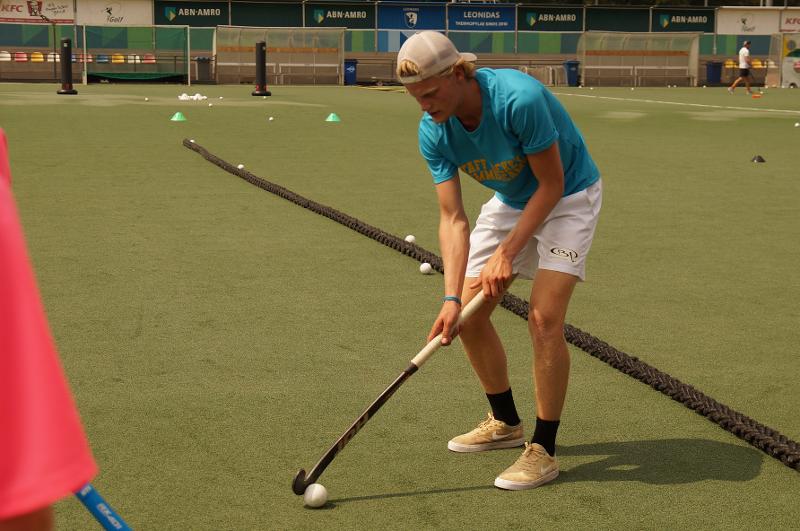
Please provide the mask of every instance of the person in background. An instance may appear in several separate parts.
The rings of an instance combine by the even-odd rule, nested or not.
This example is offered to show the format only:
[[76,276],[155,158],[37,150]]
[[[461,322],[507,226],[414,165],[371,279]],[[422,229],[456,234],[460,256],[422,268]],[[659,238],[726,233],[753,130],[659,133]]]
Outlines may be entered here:
[[728,92],[732,94],[740,82],[744,81],[746,86],[746,94],[752,94],[751,87],[751,82],[752,76],[750,72],[752,62],[749,49],[752,41],[744,41],[742,48],[739,51],[739,75],[732,85],[728,88]]

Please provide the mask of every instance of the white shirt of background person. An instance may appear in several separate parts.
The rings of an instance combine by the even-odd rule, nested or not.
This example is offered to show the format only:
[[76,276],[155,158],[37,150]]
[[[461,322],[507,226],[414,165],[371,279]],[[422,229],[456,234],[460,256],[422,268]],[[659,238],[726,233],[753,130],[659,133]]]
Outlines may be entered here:
[[739,52],[739,69],[745,69],[750,68],[749,59],[750,53],[747,47],[743,46]]

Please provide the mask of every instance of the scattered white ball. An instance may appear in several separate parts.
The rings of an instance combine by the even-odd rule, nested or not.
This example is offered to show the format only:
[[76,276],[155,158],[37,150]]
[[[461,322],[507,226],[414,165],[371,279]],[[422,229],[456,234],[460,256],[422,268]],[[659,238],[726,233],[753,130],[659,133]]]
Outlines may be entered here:
[[209,103],[208,105],[209,107],[213,107],[213,103]]
[[411,243],[415,243],[416,239],[414,235],[409,234],[403,239],[407,242]]
[[268,119],[269,121],[273,121],[274,119],[274,117],[270,116]]
[[593,90],[593,87],[590,87],[590,90]]
[[241,170],[242,168],[243,170],[245,166],[242,164],[240,164],[236,167]]
[[706,88],[706,85],[702,85],[702,88]]
[[262,100],[263,98],[264,100],[268,98],[266,96],[262,96]]
[[425,262],[420,265],[419,269],[421,273],[427,275],[432,273],[433,271],[432,265],[426,262]]
[[800,122],[796,122],[794,125],[795,128],[800,127]]
[[220,101],[221,100],[224,99],[223,96],[219,96]]
[[146,101],[149,101],[149,99],[150,98],[146,97],[145,96],[144,101],[148,102]]
[[195,143],[195,140],[193,139],[188,140],[191,142],[189,143]]
[[630,90],[633,91],[634,91],[634,87],[631,87]]
[[314,483],[307,487],[304,493],[304,504],[309,507],[314,508],[318,508],[323,506],[327,503],[328,495],[327,489],[322,484]]

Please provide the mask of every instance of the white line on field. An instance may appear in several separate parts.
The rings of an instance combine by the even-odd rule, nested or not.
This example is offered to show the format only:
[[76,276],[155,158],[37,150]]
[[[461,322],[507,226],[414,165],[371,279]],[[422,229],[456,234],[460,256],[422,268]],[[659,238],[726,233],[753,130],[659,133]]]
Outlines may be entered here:
[[763,108],[755,108],[731,106],[726,106],[703,104],[678,102],[644,99],[626,98],[581,94],[557,92],[552,93],[559,96],[572,96],[588,98],[603,99],[628,102],[638,102],[685,106],[733,110],[772,112],[779,113],[800,114],[800,110],[775,109]]

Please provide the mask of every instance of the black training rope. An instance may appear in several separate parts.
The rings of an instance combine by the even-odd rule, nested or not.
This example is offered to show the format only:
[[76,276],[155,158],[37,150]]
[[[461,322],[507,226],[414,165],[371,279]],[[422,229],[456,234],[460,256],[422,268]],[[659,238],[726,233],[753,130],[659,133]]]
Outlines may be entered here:
[[[565,337],[568,342],[622,372],[652,387],[719,425],[723,428],[792,468],[800,472],[800,445],[779,432],[752,419],[711,398],[690,385],[684,383],[632,356],[618,350],[597,338],[571,325],[565,324]],[[210,162],[256,186],[339,223],[421,262],[428,262],[438,272],[443,273],[443,264],[441,258],[419,246],[387,233],[339,211],[308,199],[235,166],[212,154],[192,140],[184,139],[183,145],[198,153]],[[501,302],[502,307],[527,320],[529,312],[529,303],[507,292]]]

